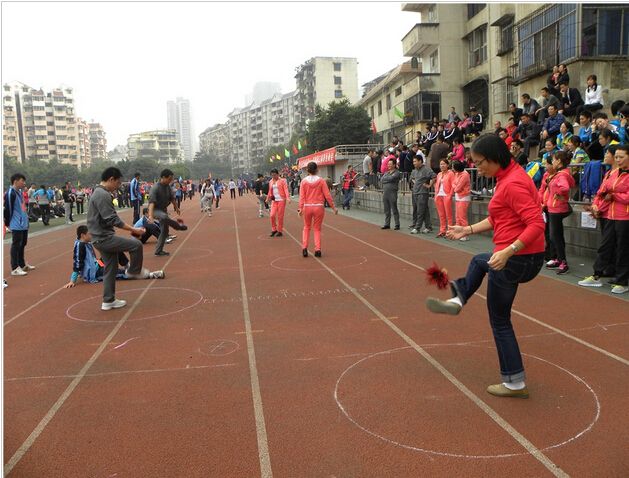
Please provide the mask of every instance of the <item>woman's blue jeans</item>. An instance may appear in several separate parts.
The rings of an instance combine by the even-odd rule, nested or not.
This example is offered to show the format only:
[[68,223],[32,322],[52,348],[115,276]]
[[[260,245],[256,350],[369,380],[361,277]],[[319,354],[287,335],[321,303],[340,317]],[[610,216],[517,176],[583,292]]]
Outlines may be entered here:
[[466,276],[451,283],[453,291],[461,300],[464,305],[479,288],[485,276],[488,275],[487,302],[490,322],[497,350],[503,382],[512,382],[523,381],[525,377],[524,369],[518,344],[511,321],[511,310],[519,284],[528,282],[537,276],[544,262],[544,253],[511,256],[504,269],[497,271],[490,268],[488,264],[491,254],[484,253],[474,256],[469,265]]

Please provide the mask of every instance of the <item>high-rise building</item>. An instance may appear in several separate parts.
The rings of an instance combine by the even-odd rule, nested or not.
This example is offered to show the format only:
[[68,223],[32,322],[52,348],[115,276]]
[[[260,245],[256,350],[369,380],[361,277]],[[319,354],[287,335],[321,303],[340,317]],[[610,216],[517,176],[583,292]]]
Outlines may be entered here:
[[23,162],[33,159],[47,161],[54,159],[66,164],[73,164],[80,168],[84,165],[81,160],[77,119],[74,108],[73,88],[65,87],[56,88],[47,93],[40,89],[34,89],[22,83],[3,84],[3,101],[4,113],[3,124],[4,150],[9,155]]
[[176,131],[177,137],[184,152],[184,160],[188,161],[192,161],[195,147],[193,140],[193,134],[190,107],[190,102],[186,99],[179,97],[174,101],[167,101],[167,125],[168,129]]
[[357,102],[359,98],[357,67],[357,58],[331,57],[315,57],[308,60],[303,64],[296,68],[296,87],[300,97],[299,102],[305,109],[305,114],[301,122],[301,127],[305,129],[306,120],[314,117],[315,104],[325,107],[331,102],[347,98],[352,105]]
[[279,83],[266,81],[264,82],[257,82],[254,86],[251,94],[246,96],[246,105],[253,103],[260,104],[267,99],[271,98],[277,94],[281,94],[281,86]]
[[107,143],[105,131],[100,123],[91,122],[89,125],[90,149],[92,163],[103,162],[107,160]]
[[79,145],[79,152],[80,160],[82,165],[88,167],[91,165],[91,154],[90,133],[89,124],[81,118],[77,118],[77,129]]
[[200,151],[206,154],[213,154],[218,162],[226,163],[229,162],[230,156],[230,145],[229,126],[226,124],[216,124],[202,132],[199,136]]
[[127,146],[128,150],[128,159],[131,161],[138,159],[151,159],[166,163],[173,163],[182,160],[182,151],[175,130],[155,130],[129,135]]

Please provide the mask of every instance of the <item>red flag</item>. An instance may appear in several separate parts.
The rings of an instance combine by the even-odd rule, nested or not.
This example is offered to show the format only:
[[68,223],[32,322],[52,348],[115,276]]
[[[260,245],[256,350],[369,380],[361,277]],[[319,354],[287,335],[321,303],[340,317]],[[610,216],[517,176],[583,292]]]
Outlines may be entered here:
[[293,153],[293,154],[297,155],[298,154],[298,150],[296,146],[294,144],[292,149]]
[[372,118],[371,125],[371,130],[373,134],[375,134],[377,133],[376,124],[375,126],[375,122]]

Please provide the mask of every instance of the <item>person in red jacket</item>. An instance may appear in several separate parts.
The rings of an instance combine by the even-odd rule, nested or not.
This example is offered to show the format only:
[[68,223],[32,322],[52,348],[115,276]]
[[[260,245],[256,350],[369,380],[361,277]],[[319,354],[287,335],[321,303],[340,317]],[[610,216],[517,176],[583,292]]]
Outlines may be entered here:
[[430,297],[426,301],[427,308],[435,313],[457,315],[480,287],[484,278],[488,275],[487,294],[487,304],[491,326],[498,354],[502,383],[489,386],[486,391],[494,396],[528,398],[529,393],[526,387],[523,362],[511,321],[511,310],[519,284],[528,282],[537,276],[544,263],[544,223],[537,189],[524,170],[512,159],[505,143],[497,135],[487,134],[478,138],[471,147],[472,157],[480,175],[496,178],[497,183],[488,207],[489,217],[480,222],[465,227],[456,225],[448,228],[448,239],[459,239],[468,235],[493,230],[494,252],[475,255],[469,266],[465,277],[450,282],[453,297],[446,301]]
[[307,166],[307,171],[309,175],[302,181],[300,191],[298,214],[304,219],[304,224],[302,236],[302,251],[303,257],[308,257],[308,245],[311,228],[314,228],[315,256],[321,258],[321,229],[325,212],[324,201],[327,201],[333,209],[335,214],[339,214],[325,180],[317,176],[318,167],[315,162],[309,162]]
[[557,151],[553,156],[552,164],[554,172],[549,181],[547,189],[548,193],[545,205],[547,213],[550,239],[556,251],[556,258],[547,263],[546,267],[550,269],[557,269],[557,274],[564,274],[568,272],[569,268],[566,260],[564,230],[563,229],[563,219],[572,213],[572,209],[568,202],[570,189],[575,186],[575,182],[567,166],[570,165],[572,154],[564,151]]
[[280,177],[277,169],[271,169],[271,175],[272,179],[269,183],[269,193],[267,197],[266,202],[272,201],[271,206],[270,217],[272,229],[270,236],[273,237],[279,237],[283,236],[283,223],[286,204],[290,202],[290,197],[286,180]]
[[594,275],[579,282],[579,285],[600,287],[601,265],[606,262],[602,256],[605,251],[609,252],[615,246],[616,259],[615,264],[616,276],[613,281],[612,293],[621,294],[629,291],[629,145],[616,145],[615,160],[617,168],[611,171],[600,186],[595,203],[592,207],[593,213],[598,214],[605,210],[607,216],[607,223],[603,232],[603,238],[597,259],[594,265]]
[[440,223],[440,230],[437,237],[445,237],[448,226],[453,225],[452,216],[452,199],[453,191],[454,173],[449,168],[449,163],[447,159],[440,160],[440,171],[437,175],[435,183],[435,201]]

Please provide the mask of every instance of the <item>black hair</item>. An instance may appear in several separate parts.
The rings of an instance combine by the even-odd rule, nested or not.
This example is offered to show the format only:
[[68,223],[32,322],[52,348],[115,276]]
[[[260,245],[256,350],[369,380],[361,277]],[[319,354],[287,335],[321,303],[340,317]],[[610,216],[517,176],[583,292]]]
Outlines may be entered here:
[[274,168],[270,170],[270,173],[273,174],[279,174],[278,170],[275,168]]
[[474,153],[484,157],[488,161],[496,163],[503,169],[505,169],[511,164],[511,156],[505,142],[496,135],[489,133],[478,137],[473,143],[470,150]]
[[579,114],[579,116],[584,116],[590,120],[592,119],[592,113],[588,110],[582,110]]
[[612,103],[610,107],[611,109],[612,116],[616,116],[621,109],[622,109],[625,104],[626,103],[622,100],[617,100]]
[[76,230],[76,235],[78,241],[82,235],[88,233],[88,227],[85,225],[79,225]]
[[511,106],[513,106],[517,108],[517,105],[516,104],[512,102],[512,103],[509,104],[509,108]]
[[259,178],[263,178],[263,175],[261,173],[257,173],[257,177]]
[[613,145],[608,148],[610,149],[615,146],[615,148],[614,155],[615,153],[615,152],[620,150],[625,152],[625,153],[629,154],[629,145],[627,144],[620,144],[616,145]]
[[512,144],[516,144],[521,148],[525,147],[524,146],[522,141],[518,139],[512,141]]
[[566,126],[567,131],[571,134],[573,134],[574,128],[571,122],[570,122],[566,120],[562,123]]
[[39,185],[41,186],[39,187],[45,191],[46,191],[46,189],[45,185],[41,184],[43,185]]
[[160,174],[160,178],[165,178],[169,177],[174,176],[174,175],[173,171],[167,168],[165,169],[163,169]]
[[570,139],[569,141],[574,145],[578,147],[580,147],[582,143],[582,142],[581,138],[577,135],[573,135]]
[[21,173],[16,173],[12,175],[10,179],[12,185],[15,181],[16,181],[20,179],[26,180],[25,175]]
[[[620,145],[610,145],[607,149],[606,153],[608,152],[613,156],[614,156]],[[629,150],[624,150],[629,152]]]
[[559,85],[561,86],[566,85],[564,86],[569,86],[569,82],[566,80],[564,80],[560,82]]
[[144,215],[148,214],[148,213],[149,208],[148,207],[144,207],[142,210],[142,214]]
[[544,146],[546,142],[549,142],[553,144],[554,145],[556,145],[556,138],[554,137],[548,137],[544,142]]
[[525,93],[520,96],[525,99],[530,99],[530,95],[527,93]]
[[608,118],[607,114],[601,111],[597,112],[591,117],[594,119],[608,119]]
[[629,103],[627,103],[619,110],[618,114],[623,116],[624,117],[629,119]]
[[450,161],[446,158],[442,158],[441,160],[440,158],[440,163],[443,162],[447,164],[449,168],[450,164]]
[[565,151],[561,150],[554,153],[554,158],[559,160],[564,168],[569,164],[572,158],[572,153]]
[[541,91],[544,91],[549,92],[549,88],[547,87],[543,87],[542,86]]
[[465,170],[465,166],[463,162],[459,161],[453,161],[452,166],[453,170],[457,172],[462,172]]
[[105,169],[101,175],[101,180],[103,181],[107,181],[111,178],[115,179],[116,180],[122,177],[122,173],[121,173],[120,169],[119,169],[115,167],[110,167]]
[[393,162],[394,166],[396,163],[396,159],[392,158],[390,158],[387,163],[389,163]]
[[607,128],[605,128],[599,132],[599,137],[603,137],[610,140],[613,138],[613,134],[611,130]]
[[[597,76],[594,74],[592,74],[588,76],[586,80],[593,80],[594,84],[592,85],[592,89],[593,91],[597,89],[598,86],[597,81]],[[589,84],[586,90],[589,91],[590,91],[590,87]]]
[[311,174],[313,174],[317,172],[318,168],[317,164],[313,161],[312,161],[307,164],[307,172]]
[[135,178],[138,178],[142,175],[138,172],[136,172],[134,175]]

